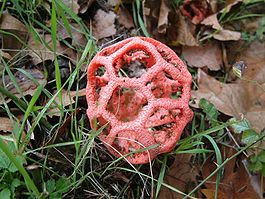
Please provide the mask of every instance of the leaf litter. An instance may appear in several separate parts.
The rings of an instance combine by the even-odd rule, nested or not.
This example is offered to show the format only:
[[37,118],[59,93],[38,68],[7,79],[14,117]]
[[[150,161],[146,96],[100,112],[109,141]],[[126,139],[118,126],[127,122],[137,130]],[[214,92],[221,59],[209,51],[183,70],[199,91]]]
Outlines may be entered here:
[[94,17],[93,24],[93,28],[92,32],[95,37],[95,38],[100,39],[112,36],[116,34],[116,32],[115,23],[114,25],[116,15],[115,13],[111,11],[107,12],[101,9],[98,9]]
[[[192,161],[192,154],[177,154],[179,155],[175,155],[175,159],[173,163],[168,169],[165,175],[164,179],[164,183],[165,183],[187,194],[190,190],[191,191],[192,187],[196,186],[197,182],[197,181],[196,177],[199,176],[199,169],[198,165],[193,164]],[[183,198],[183,195],[173,192],[169,189],[163,186],[162,185],[160,193],[158,198],[161,199],[178,199]]]
[[[47,80],[44,74],[44,72],[38,69],[22,69],[22,71],[16,71],[14,74],[14,79],[10,79],[12,78],[8,75],[4,75],[4,86],[6,89],[17,97],[21,98],[23,96],[29,95],[33,96],[39,84],[45,86],[47,82]],[[4,102],[8,102],[12,99],[6,99],[0,98],[0,104],[3,104]],[[15,85],[16,84],[18,84],[17,85],[20,90],[19,91]],[[15,84],[14,83],[15,80]]]
[[265,86],[265,56],[264,58],[265,50],[265,43],[261,42],[255,41],[236,59],[241,60],[245,62],[247,66],[243,79],[239,79],[233,83],[223,83],[208,75],[201,70],[199,70],[198,77],[198,83],[199,89],[195,91],[192,91],[192,96],[196,103],[190,106],[198,107],[198,103],[201,98],[205,98],[215,105],[219,111],[231,116],[233,116],[239,119],[242,117],[246,117],[250,122],[255,129],[259,132],[265,128],[265,94],[264,90]]
[[182,53],[189,66],[191,66],[199,68],[207,67],[211,70],[215,71],[220,70],[223,63],[222,54],[222,50],[220,44],[217,42],[213,42],[209,43],[205,44],[207,45],[195,46],[196,47],[184,46],[182,49]]
[[[222,177],[218,189],[218,198],[225,199],[236,199],[240,198],[245,199],[259,199],[262,193],[261,185],[258,176],[252,174],[248,172],[247,166],[245,160],[241,158],[234,158],[225,165],[223,171]],[[205,195],[207,199],[214,198],[215,189],[216,175],[215,175],[205,183],[206,188],[201,190],[204,195]],[[216,167],[216,159],[210,156],[203,165],[202,170],[202,175],[204,179],[211,174]],[[221,150],[223,158],[224,159],[231,157],[232,155],[236,153],[236,150],[231,147],[223,146],[222,145]]]

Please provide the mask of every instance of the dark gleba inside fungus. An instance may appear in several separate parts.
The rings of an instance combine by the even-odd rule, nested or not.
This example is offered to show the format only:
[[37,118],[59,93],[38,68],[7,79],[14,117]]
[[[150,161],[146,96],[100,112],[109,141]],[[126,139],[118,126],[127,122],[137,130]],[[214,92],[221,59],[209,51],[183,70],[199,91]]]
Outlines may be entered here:
[[188,105],[190,97],[190,88],[192,80],[191,76],[186,67],[183,63],[173,51],[163,44],[151,38],[134,37],[115,44],[104,49],[95,56],[88,67],[88,79],[86,95],[88,106],[87,114],[90,119],[92,127],[96,118],[99,127],[107,123],[107,127],[101,132],[99,136],[110,152],[117,157],[124,156],[131,164],[141,164],[146,163],[153,159],[159,154],[168,152],[173,149],[183,130],[186,125],[192,118],[193,114]]

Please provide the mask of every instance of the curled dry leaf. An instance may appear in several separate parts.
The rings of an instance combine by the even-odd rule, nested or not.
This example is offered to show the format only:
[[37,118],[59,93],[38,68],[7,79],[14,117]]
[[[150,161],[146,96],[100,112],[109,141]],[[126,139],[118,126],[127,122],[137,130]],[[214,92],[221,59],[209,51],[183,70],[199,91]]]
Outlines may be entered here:
[[172,2],[168,0],[159,1],[151,0],[143,0],[143,10],[144,20],[147,31],[151,34],[156,38],[165,43],[169,43],[173,45],[195,46],[199,46],[195,37],[195,25],[193,24],[181,14],[179,10],[175,10],[172,6]]
[[205,66],[214,71],[220,70],[220,66],[222,65],[222,51],[220,46],[218,42],[211,42],[206,45],[197,47],[194,47],[184,46],[182,51],[183,55],[189,66],[192,66],[200,68],[205,67]]
[[238,59],[245,62],[247,67],[245,73],[242,80],[239,80],[234,83],[226,84],[219,81],[200,70],[198,74],[198,83],[199,89],[196,91],[192,91],[192,96],[195,100],[196,103],[190,105],[193,106],[198,107],[198,103],[201,98],[205,98],[215,105],[219,111],[231,116],[233,116],[239,119],[244,115],[250,122],[254,128],[258,131],[260,131],[265,128],[265,66],[265,60],[264,56],[265,52],[265,44],[261,42],[255,41],[244,52],[243,51]]
[[236,41],[240,39],[241,37],[241,33],[236,31],[229,30],[223,29],[220,30],[216,33],[213,34],[213,38],[220,41],[227,41],[232,40]]
[[217,18],[217,16],[221,13],[225,12],[229,12],[233,6],[239,4],[237,3],[242,3],[242,0],[239,0],[235,1],[231,4],[227,5],[226,7],[217,13],[211,15],[203,20],[201,23],[202,24],[207,26],[211,26],[213,29],[212,31],[208,31],[204,33],[211,34],[212,34],[214,39],[218,40],[223,41],[235,40],[235,41],[240,39],[241,37],[241,33],[236,31],[224,29],[220,24]]
[[198,46],[198,44],[196,38],[194,37],[195,27],[194,25],[189,22],[178,12],[177,13],[178,17],[179,16],[177,25],[178,29],[177,38],[176,42],[184,46]]
[[116,17],[115,13],[111,11],[107,12],[101,9],[98,9],[94,17],[93,22],[93,36],[98,39],[103,39],[101,38],[109,37],[116,34],[115,21],[115,17]]
[[165,0],[161,0],[160,11],[159,10],[158,26],[157,25],[158,33],[160,33],[165,34],[167,29],[168,23],[168,17],[170,10],[169,6],[167,5],[167,1]]
[[64,4],[71,9],[74,13],[79,14],[84,14],[92,4],[95,0],[63,0]]

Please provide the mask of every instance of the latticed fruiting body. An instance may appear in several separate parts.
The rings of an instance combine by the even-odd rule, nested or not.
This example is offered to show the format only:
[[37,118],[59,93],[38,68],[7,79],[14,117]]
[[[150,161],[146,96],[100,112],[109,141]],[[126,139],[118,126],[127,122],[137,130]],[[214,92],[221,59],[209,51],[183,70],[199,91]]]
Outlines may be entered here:
[[99,127],[109,123],[99,136],[110,152],[117,157],[125,156],[128,161],[134,164],[141,164],[149,162],[159,154],[168,152],[173,149],[183,130],[186,125],[192,118],[193,114],[188,105],[190,97],[190,88],[192,80],[191,76],[186,67],[183,63],[173,51],[163,44],[151,38],[136,37],[125,40],[108,47],[99,52],[93,59],[88,68],[87,99],[88,107],[87,114],[90,119],[92,127],[96,118]]

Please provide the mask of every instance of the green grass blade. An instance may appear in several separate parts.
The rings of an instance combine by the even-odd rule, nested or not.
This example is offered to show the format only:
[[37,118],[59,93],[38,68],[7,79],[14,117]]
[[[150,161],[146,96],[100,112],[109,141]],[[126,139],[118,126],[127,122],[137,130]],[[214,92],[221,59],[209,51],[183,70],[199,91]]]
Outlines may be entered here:
[[150,37],[150,36],[146,28],[143,20],[140,13],[141,5],[141,0],[136,0],[135,4],[136,3],[137,12],[137,16],[138,22],[142,31],[146,37]]
[[[57,90],[58,92],[61,88],[62,87],[61,82],[61,78],[59,65],[56,53],[57,45],[57,37],[56,39],[57,31],[57,23],[56,6],[55,1],[53,0],[52,3],[52,8],[51,25],[51,32],[53,47],[54,56],[55,74],[56,84]],[[62,94],[61,90],[58,94],[61,105],[62,107],[63,105]]]
[[[17,146],[19,146],[19,144],[21,141],[22,132],[24,131],[24,127],[28,118],[31,113],[33,108],[41,93],[43,88],[42,85],[39,85],[36,90],[30,101],[26,110],[24,114],[23,122],[22,122],[19,133],[18,134]],[[30,134],[28,135],[27,133],[25,140],[23,141],[21,146],[23,147],[25,142],[27,141],[30,136]]]
[[160,173],[157,181],[157,185],[155,198],[159,198],[158,197],[161,187],[162,184],[164,179],[165,173],[167,162],[167,155],[165,155],[164,158],[160,171]]
[[[213,138],[208,135],[204,135],[204,137],[206,137],[211,143],[214,148],[216,154],[216,158],[218,167],[222,164],[222,158],[220,150]],[[218,193],[218,189],[221,178],[222,172],[222,170],[219,170],[217,174],[216,182],[215,193],[214,198],[217,199]]]

